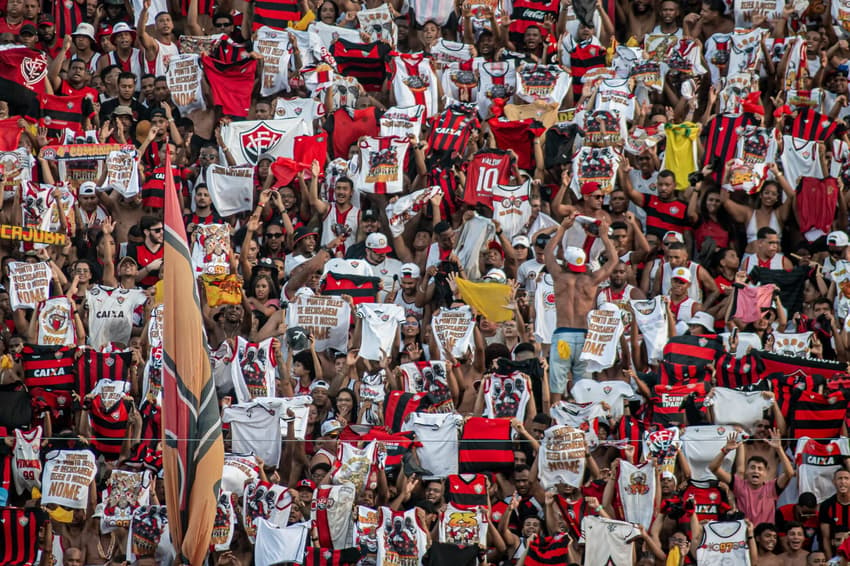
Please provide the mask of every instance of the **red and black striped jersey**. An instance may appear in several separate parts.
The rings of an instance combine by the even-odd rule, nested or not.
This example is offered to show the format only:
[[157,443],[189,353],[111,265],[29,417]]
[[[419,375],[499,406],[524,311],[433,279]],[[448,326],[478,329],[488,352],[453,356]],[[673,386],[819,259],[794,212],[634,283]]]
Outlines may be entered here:
[[479,121],[474,111],[465,111],[451,107],[430,119],[431,129],[428,140],[429,149],[433,152],[461,152],[467,145],[472,131],[480,127]]
[[0,564],[7,566],[34,566],[37,562],[39,543],[39,530],[45,519],[43,512],[30,509],[11,507],[0,507]]
[[107,459],[116,459],[120,454],[122,444],[127,434],[129,413],[123,399],[118,400],[110,406],[106,406],[100,396],[95,396],[91,403],[89,414],[92,433],[91,443],[94,448]]
[[804,390],[794,392],[790,405],[790,409],[787,420],[789,424],[792,438],[798,439],[805,436],[816,439],[828,439],[838,437],[847,412],[848,400],[842,391],[830,392],[826,395],[812,390]]
[[706,376],[706,371],[705,366],[679,364],[674,362],[662,361],[659,365],[658,374],[659,372],[659,385],[675,385],[697,381],[702,381]]
[[664,360],[670,362],[686,365],[695,365],[703,367],[708,364],[713,362],[725,351],[722,344],[715,335],[684,335],[671,337],[663,349]]
[[669,231],[682,233],[686,230],[690,229],[690,222],[687,217],[687,205],[679,200],[674,200],[667,202],[663,201],[658,197],[654,195],[644,195],[644,200],[641,206],[646,213],[646,233],[655,235],[661,238]]
[[726,163],[736,156],[737,146],[738,130],[749,125],[759,126],[753,114],[724,114],[716,116],[709,121],[702,130],[707,133],[703,165],[713,165],[711,176],[718,184],[723,178]]
[[64,96],[46,94],[41,96],[39,102],[43,113],[38,125],[47,129],[49,137],[56,137],[67,128],[77,133],[82,133],[84,119],[94,114],[92,102],[84,93],[74,95]]
[[76,384],[75,367],[75,349],[67,346],[43,346],[28,344],[22,350],[22,364],[25,385],[29,388],[42,388],[46,390],[58,390],[69,391],[73,390]]
[[459,473],[468,473],[509,471],[513,468],[514,462],[510,419],[506,418],[491,419],[480,417],[471,417],[466,423],[461,437],[459,449]]
[[415,412],[425,412],[432,404],[427,393],[409,393],[401,391],[392,391],[386,401],[384,415],[384,424],[392,431],[397,432],[401,430],[402,425],[409,414]]
[[737,389],[751,385],[759,381],[761,375],[764,369],[764,366],[759,356],[752,354],[746,354],[739,359],[733,354],[729,354],[723,351],[717,359],[715,376],[716,382],[716,386]]
[[[712,481],[705,487],[700,487],[690,483],[681,496],[682,501],[687,501],[690,495],[694,495],[695,508],[700,520],[718,521],[719,517],[729,511],[731,507],[728,502],[725,493],[716,485],[717,481]],[[686,513],[680,520],[680,525],[685,525],[689,524],[690,514]]]
[[488,502],[487,480],[485,474],[452,474],[447,477],[446,501],[451,503],[456,507],[463,508],[467,508],[479,506],[486,506]]
[[564,533],[559,533],[555,535],[546,537],[537,537],[529,544],[524,563],[529,566],[552,566],[566,564],[568,556],[569,537]]
[[255,0],[253,3],[254,9],[253,28],[255,31],[261,27],[266,26],[280,30],[287,30],[289,22],[297,21],[301,19],[301,15],[297,0]]
[[109,379],[115,381],[129,381],[129,371],[133,364],[132,351],[120,352],[101,352],[91,349],[85,349],[77,360],[77,391],[80,397],[84,397],[93,390],[98,381],[102,379]]
[[792,121],[785,121],[783,129],[783,134],[791,135],[796,138],[803,139],[810,141],[825,141],[834,135],[837,125],[829,116],[820,113],[811,108],[800,108]]
[[850,503],[844,504],[839,502],[836,494],[828,498],[821,503],[819,509],[819,522],[828,524],[832,526],[842,526],[846,528],[850,528]]

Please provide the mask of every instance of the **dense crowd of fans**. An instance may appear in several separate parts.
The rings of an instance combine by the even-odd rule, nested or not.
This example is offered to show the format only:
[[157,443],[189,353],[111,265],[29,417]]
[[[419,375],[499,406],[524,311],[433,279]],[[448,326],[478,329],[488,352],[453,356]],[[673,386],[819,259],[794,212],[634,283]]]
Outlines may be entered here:
[[238,1],[0,0],[0,250],[3,268],[0,294],[0,565],[168,565],[180,560],[169,535],[162,457],[163,290],[166,191],[176,190],[191,250],[226,449],[208,563],[215,566],[520,564],[805,566],[846,563],[850,555],[850,239],[848,235],[850,11],[845,0],[276,0]]

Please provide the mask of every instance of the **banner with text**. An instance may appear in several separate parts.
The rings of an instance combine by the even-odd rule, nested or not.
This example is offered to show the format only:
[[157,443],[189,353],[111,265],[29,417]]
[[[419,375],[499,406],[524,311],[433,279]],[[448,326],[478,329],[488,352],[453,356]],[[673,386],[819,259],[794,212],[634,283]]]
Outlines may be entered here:
[[47,454],[42,480],[43,486],[41,501],[41,505],[55,504],[72,509],[84,509],[88,506],[89,492],[89,487],[96,474],[97,469],[94,454],[87,450],[58,450]]
[[331,348],[338,351],[347,351],[348,331],[351,313],[349,304],[344,300],[338,297],[328,296],[312,296],[298,295],[289,305],[287,312],[287,326],[291,328],[297,326],[304,328],[308,334],[312,334],[315,340],[315,349],[320,352]]
[[49,288],[52,274],[49,264],[45,262],[36,263],[16,262],[9,263],[10,301],[12,309],[34,309],[38,303],[49,298]]

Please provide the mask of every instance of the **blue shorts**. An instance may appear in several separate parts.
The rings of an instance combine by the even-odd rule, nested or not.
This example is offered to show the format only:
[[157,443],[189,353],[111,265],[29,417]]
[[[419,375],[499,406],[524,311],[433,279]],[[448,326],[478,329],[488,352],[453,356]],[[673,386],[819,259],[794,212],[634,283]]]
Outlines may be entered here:
[[585,378],[586,362],[579,359],[587,333],[586,329],[559,327],[553,334],[550,348],[549,361],[549,376],[550,392],[564,396],[568,379],[571,375],[573,383]]

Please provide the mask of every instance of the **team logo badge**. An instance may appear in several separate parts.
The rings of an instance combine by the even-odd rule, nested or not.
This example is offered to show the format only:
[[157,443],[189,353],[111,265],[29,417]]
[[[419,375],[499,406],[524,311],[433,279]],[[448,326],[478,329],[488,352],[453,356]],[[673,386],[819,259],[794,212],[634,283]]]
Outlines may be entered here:
[[274,129],[268,126],[267,122],[260,122],[253,128],[240,134],[239,139],[245,153],[252,165],[256,165],[260,155],[273,149],[283,136],[283,132]]

